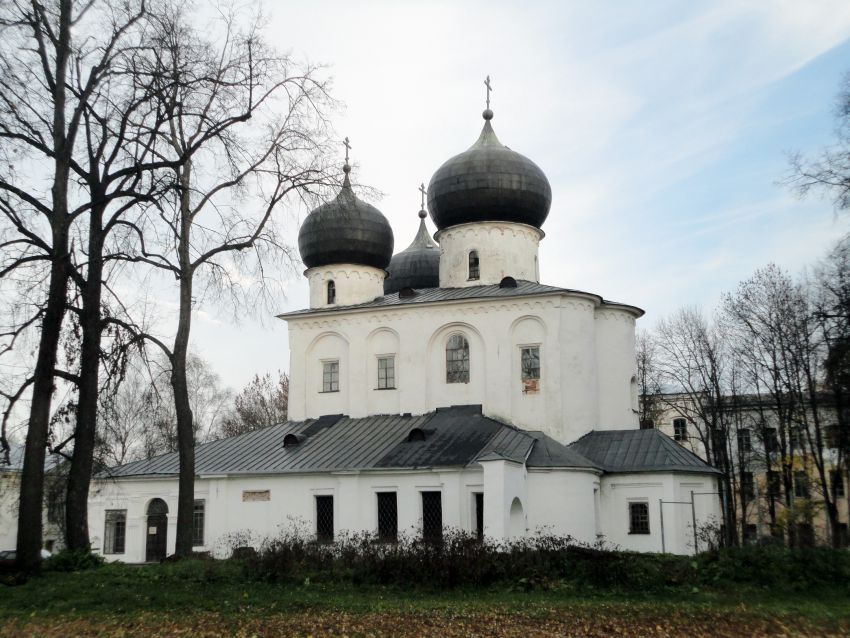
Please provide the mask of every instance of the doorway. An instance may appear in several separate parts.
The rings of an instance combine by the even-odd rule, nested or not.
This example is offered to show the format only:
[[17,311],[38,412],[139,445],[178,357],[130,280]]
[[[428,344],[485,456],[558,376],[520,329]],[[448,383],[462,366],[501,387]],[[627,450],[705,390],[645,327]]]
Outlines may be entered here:
[[147,510],[146,545],[146,562],[158,562],[166,558],[167,546],[168,506],[162,499],[156,498],[149,503]]

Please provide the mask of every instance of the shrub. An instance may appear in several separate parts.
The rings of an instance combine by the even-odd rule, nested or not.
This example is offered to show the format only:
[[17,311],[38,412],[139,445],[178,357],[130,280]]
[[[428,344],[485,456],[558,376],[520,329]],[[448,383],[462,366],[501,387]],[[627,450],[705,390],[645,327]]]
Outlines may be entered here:
[[63,550],[55,554],[44,560],[42,567],[45,571],[66,572],[73,572],[86,570],[96,568],[104,564],[104,557],[94,554],[87,550]]

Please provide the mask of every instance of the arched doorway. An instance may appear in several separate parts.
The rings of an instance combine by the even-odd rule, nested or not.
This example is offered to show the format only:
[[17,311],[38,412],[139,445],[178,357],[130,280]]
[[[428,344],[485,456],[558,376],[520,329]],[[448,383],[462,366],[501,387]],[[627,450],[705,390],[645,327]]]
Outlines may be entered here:
[[509,534],[511,538],[525,537],[526,528],[524,512],[522,504],[519,498],[514,498],[511,504],[510,510],[509,529]]
[[150,501],[147,510],[146,562],[156,562],[166,558],[167,548],[168,507],[164,500],[156,498]]

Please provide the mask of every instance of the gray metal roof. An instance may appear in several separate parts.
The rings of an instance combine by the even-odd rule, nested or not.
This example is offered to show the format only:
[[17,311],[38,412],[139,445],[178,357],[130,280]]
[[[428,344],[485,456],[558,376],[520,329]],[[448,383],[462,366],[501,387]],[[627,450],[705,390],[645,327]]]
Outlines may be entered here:
[[670,437],[655,429],[633,430],[592,431],[569,446],[569,449],[574,450],[597,464],[606,472],[640,472],[665,471],[712,473],[720,473],[697,456],[675,442]]
[[[21,472],[23,468],[23,464],[25,448],[23,445],[10,444],[9,457],[10,463],[6,465],[4,455],[0,451],[0,472]],[[64,461],[64,457],[59,454],[52,454],[47,452],[45,456],[44,467],[44,471],[49,471]]]
[[644,310],[634,306],[604,300],[598,295],[577,290],[550,286],[526,280],[517,280],[517,286],[513,288],[501,288],[499,284],[453,288],[429,288],[417,289],[413,296],[400,298],[398,293],[388,294],[361,304],[297,310],[278,315],[279,319],[303,315],[320,314],[362,309],[402,306],[448,301],[474,299],[522,297],[558,293],[569,293],[585,295],[598,299],[600,303],[611,304],[629,309],[641,316]]
[[[534,457],[528,466],[597,468],[588,459],[539,433],[526,432],[482,415],[480,406],[455,406],[418,416],[398,415],[351,418],[338,415],[281,424],[239,436],[203,444],[196,448],[196,473],[200,475],[233,474],[264,474],[448,467],[465,467],[485,460],[504,459],[522,463]],[[130,463],[101,473],[101,477],[155,476],[176,475],[179,467],[177,453],[170,453],[149,459]],[[409,434],[416,427],[425,433],[425,441],[407,441]],[[283,441],[286,434],[295,434],[300,441],[297,445],[284,448]],[[547,451],[536,456],[528,454],[539,444],[545,446]]]

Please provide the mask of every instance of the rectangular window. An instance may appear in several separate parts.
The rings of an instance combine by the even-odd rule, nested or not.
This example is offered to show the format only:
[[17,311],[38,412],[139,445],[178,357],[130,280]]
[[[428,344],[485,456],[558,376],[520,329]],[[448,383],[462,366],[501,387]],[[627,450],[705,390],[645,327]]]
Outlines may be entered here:
[[381,492],[377,494],[378,516],[378,535],[380,540],[384,542],[397,542],[398,532],[397,497],[396,492]]
[[540,355],[538,346],[521,347],[521,377],[523,381],[530,380],[540,380]]
[[781,480],[779,472],[774,470],[767,471],[767,484],[768,496],[773,499],[780,498],[782,493],[781,486]]
[[325,361],[323,364],[323,379],[322,392],[335,392],[339,391],[339,361]]
[[826,447],[832,449],[840,448],[840,428],[836,425],[830,425],[825,427],[825,439]]
[[839,523],[836,530],[837,538],[837,546],[841,548],[846,548],[850,542],[850,536],[848,536],[848,523]]
[[378,364],[378,389],[395,389],[395,381],[394,356],[384,356],[378,358],[377,362]]
[[743,539],[745,544],[757,544],[758,538],[757,525],[753,524],[748,524],[745,526]]
[[753,499],[755,496],[754,481],[754,477],[752,472],[741,472],[741,485],[743,493],[746,498]]
[[205,500],[194,500],[193,517],[193,546],[204,546]]
[[830,479],[832,491],[834,497],[844,497],[845,493],[843,477],[841,472],[837,470],[830,470]]
[[641,430],[642,429],[654,429],[655,425],[654,420],[650,419],[644,419],[646,420],[641,420],[639,424]]
[[649,507],[647,502],[633,502],[629,504],[629,534],[650,534],[649,521]]
[[334,517],[333,496],[329,495],[315,496],[316,506],[316,535],[317,541],[324,543],[329,543],[333,541],[334,535]]
[[470,375],[470,357],[468,341],[462,335],[456,334],[449,338],[446,348],[446,383],[468,383]]
[[809,498],[809,485],[808,476],[805,471],[794,471],[794,493],[796,498]]
[[797,547],[804,548],[810,548],[815,546],[815,540],[814,529],[812,525],[808,523],[799,523],[796,525],[797,543]]
[[442,539],[442,511],[441,492],[437,491],[421,492],[422,504],[422,528],[423,540],[431,542],[440,542]]
[[126,510],[106,510],[105,517],[104,554],[123,554],[125,550],[126,526]]
[[777,452],[779,449],[779,441],[777,435],[777,430],[774,428],[765,428],[763,432],[764,444],[765,451],[769,453]]
[[673,420],[674,434],[674,440],[680,442],[687,441],[688,437],[687,432],[687,424],[686,419],[682,418],[678,418]]
[[479,541],[483,540],[484,534],[484,521],[483,517],[484,513],[484,497],[483,493],[474,493],[475,515],[475,532],[476,536]]
[[804,441],[803,429],[800,427],[792,427],[790,430],[790,441],[791,449],[797,451],[802,450]]
[[746,429],[739,429],[737,433],[738,448],[740,452],[749,452],[752,450],[751,431],[745,428]]

